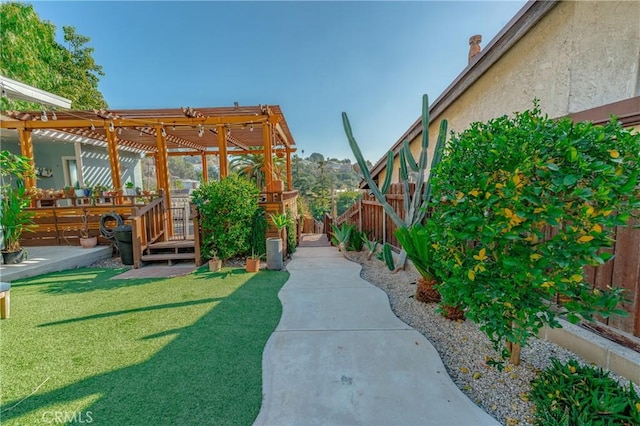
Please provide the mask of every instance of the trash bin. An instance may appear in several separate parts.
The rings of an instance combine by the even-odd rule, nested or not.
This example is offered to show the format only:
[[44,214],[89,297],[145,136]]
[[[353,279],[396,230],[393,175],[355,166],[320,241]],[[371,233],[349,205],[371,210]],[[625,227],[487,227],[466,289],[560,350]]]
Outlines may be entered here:
[[113,228],[113,234],[115,238],[119,250],[122,263],[126,265],[134,265],[133,252],[132,233],[132,229],[131,225],[121,225]]

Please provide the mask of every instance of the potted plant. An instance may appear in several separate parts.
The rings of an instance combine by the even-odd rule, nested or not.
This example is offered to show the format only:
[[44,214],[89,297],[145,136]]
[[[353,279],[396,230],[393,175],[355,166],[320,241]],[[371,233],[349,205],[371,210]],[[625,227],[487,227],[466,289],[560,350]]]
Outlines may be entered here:
[[278,238],[282,239],[283,252],[283,256],[287,252],[286,247],[286,228],[289,223],[290,219],[285,213],[278,213],[274,214],[270,214],[270,218],[273,224],[276,228],[278,232]]
[[212,250],[212,257],[209,261],[208,263],[209,265],[209,269],[211,272],[215,272],[219,271],[222,267],[222,260],[217,256],[217,252],[216,250]]
[[24,188],[22,179],[33,174],[33,167],[28,157],[16,155],[5,150],[0,152],[0,194],[2,198],[0,204],[0,223],[3,239],[3,248],[2,253],[5,264],[20,263],[24,257],[24,251],[20,245],[20,237],[24,231],[30,231],[33,226],[33,213],[26,210],[30,203],[30,199],[26,195],[27,190]]
[[77,197],[84,197],[84,189],[82,189],[79,182],[76,182],[74,186],[74,196]]
[[83,248],[94,248],[97,244],[97,236],[90,237],[89,232],[89,228],[88,223],[89,219],[88,210],[84,208],[83,212],[82,219],[83,226],[81,231],[80,244]]
[[246,262],[246,272],[259,272],[260,268],[260,263],[262,255],[256,254],[252,252],[251,256],[247,257]]
[[136,194],[136,191],[133,182],[129,181],[128,180],[125,184],[125,191],[126,195],[133,196],[137,195]]

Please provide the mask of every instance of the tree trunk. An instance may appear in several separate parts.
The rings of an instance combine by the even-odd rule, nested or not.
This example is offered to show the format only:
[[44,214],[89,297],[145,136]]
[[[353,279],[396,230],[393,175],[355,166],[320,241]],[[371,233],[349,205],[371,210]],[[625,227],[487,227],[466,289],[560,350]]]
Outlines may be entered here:
[[441,296],[439,292],[434,288],[436,281],[432,279],[428,280],[422,277],[417,280],[417,287],[415,297],[415,299],[421,302],[428,303],[436,303],[441,300]]
[[509,362],[514,365],[516,365],[516,366],[520,364],[520,360],[521,346],[519,343],[507,342],[507,349],[510,353],[510,355]]

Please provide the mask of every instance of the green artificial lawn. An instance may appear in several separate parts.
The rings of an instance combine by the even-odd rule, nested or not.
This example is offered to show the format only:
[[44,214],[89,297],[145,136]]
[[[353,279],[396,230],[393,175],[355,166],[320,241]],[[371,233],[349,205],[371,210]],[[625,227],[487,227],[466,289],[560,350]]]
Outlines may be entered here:
[[281,316],[281,305],[277,293],[289,276],[286,272],[264,271],[251,275],[240,269],[225,269],[214,274],[203,268],[187,276],[163,279],[110,279],[123,270],[95,269],[86,268],[49,274],[12,283],[11,296],[11,318],[0,321],[1,341],[1,392],[0,421],[4,425],[51,424],[57,422],[114,425],[132,425],[251,424],[259,412],[262,396],[262,351]]

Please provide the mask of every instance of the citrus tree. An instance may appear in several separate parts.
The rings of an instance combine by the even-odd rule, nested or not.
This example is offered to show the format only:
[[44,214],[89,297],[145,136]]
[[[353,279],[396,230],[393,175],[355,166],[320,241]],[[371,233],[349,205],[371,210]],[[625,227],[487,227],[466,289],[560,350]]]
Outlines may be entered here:
[[565,305],[567,318],[574,323],[581,318],[591,320],[596,313],[605,317],[612,313],[623,313],[615,308],[623,295],[616,287],[605,291],[590,286],[584,279],[584,266],[603,264],[612,256],[601,249],[612,246],[611,231],[613,227],[627,224],[633,211],[639,208],[640,134],[626,131],[614,120],[603,126],[596,126],[590,123],[574,123],[569,119],[552,120],[542,115],[536,103],[533,110],[471,125],[469,129],[452,137],[432,180],[435,203],[433,217],[437,230],[437,259],[443,282],[439,288],[444,304],[463,306],[467,311],[467,317],[477,322],[498,348],[502,342],[507,342],[503,356],[510,355],[512,363],[518,364],[520,347],[545,324],[559,328],[556,314],[548,302],[559,294],[570,300]]

